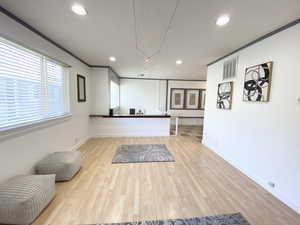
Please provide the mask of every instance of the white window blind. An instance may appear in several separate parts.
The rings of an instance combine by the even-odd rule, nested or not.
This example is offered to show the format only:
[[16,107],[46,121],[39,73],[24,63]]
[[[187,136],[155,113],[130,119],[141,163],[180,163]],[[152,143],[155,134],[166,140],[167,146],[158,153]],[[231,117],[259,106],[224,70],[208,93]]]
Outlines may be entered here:
[[69,112],[67,94],[68,85],[67,78],[67,68],[57,63],[50,61],[46,57],[1,38],[0,39],[0,130],[5,130],[14,127],[32,123],[38,121],[47,119],[65,114]]
[[64,81],[63,79],[64,75],[64,71],[63,67],[49,61],[47,61],[47,68],[48,88],[48,112],[49,116],[53,116],[60,115],[63,111],[64,113],[64,93],[63,95]]

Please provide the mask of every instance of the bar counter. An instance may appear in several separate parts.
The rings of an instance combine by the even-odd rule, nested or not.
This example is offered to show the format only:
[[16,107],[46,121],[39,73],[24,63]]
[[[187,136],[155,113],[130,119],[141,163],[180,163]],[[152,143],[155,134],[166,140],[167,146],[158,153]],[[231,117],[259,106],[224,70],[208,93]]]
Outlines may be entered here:
[[168,115],[143,115],[145,114],[137,115],[112,115],[114,116],[107,115],[103,115],[93,114],[88,116],[92,118],[94,117],[111,118],[169,118],[172,116]]
[[89,115],[90,119],[91,131],[94,137],[117,137],[140,136],[170,136],[170,115],[124,115],[114,115],[114,116],[95,114]]

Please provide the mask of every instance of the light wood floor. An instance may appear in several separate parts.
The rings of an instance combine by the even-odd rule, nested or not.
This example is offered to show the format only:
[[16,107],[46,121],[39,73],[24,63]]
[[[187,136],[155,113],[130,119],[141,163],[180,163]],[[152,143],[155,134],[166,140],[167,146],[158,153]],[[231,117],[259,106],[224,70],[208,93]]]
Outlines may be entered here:
[[[124,222],[132,221],[176,218],[199,217],[211,215],[241,212],[248,221],[253,225],[300,225],[300,216],[228,164],[212,152],[201,145],[184,137],[164,137],[160,138],[114,138],[92,139],[80,148],[83,159],[83,168],[71,182],[57,183],[57,196],[34,223],[34,225],[67,225]],[[136,144],[139,143],[165,143],[177,162],[123,164],[111,164],[117,146],[121,144]]]

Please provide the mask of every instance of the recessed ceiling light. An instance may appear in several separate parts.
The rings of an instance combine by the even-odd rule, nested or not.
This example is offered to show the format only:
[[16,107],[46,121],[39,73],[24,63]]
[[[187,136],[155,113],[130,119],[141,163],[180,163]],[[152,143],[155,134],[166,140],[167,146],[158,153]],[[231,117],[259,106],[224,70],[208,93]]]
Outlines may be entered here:
[[217,20],[216,23],[218,26],[222,26],[226,24],[230,21],[230,17],[226,15],[222,15],[224,16],[220,16]]
[[176,63],[177,64],[179,65],[182,64],[182,60],[177,60]]
[[147,58],[144,60],[146,63],[150,62],[150,58]]
[[109,60],[113,62],[117,61],[116,60],[116,58],[112,56],[108,58],[110,59]]
[[77,14],[83,16],[87,15],[87,11],[86,10],[83,6],[78,4],[74,4],[72,7],[72,11]]

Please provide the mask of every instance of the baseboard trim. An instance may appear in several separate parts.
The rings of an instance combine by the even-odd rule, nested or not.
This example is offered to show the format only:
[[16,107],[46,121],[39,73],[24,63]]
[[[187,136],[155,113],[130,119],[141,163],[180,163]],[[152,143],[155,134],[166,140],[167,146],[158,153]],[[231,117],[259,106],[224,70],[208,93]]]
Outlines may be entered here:
[[89,136],[88,136],[84,138],[80,141],[74,145],[69,149],[72,151],[77,151],[81,146],[87,142],[90,138]]
[[255,176],[251,174],[247,171],[243,169],[234,162],[234,160],[230,159],[222,154],[216,151],[209,147],[209,146],[207,143],[203,142],[202,144],[208,149],[210,150],[219,156],[235,168],[239,170],[239,171],[250,179],[276,198],[288,207],[290,208],[299,214],[300,214],[300,206],[293,202],[290,198],[286,197],[286,195],[281,192],[277,190],[272,190],[265,184],[264,179],[261,178],[257,176]]

